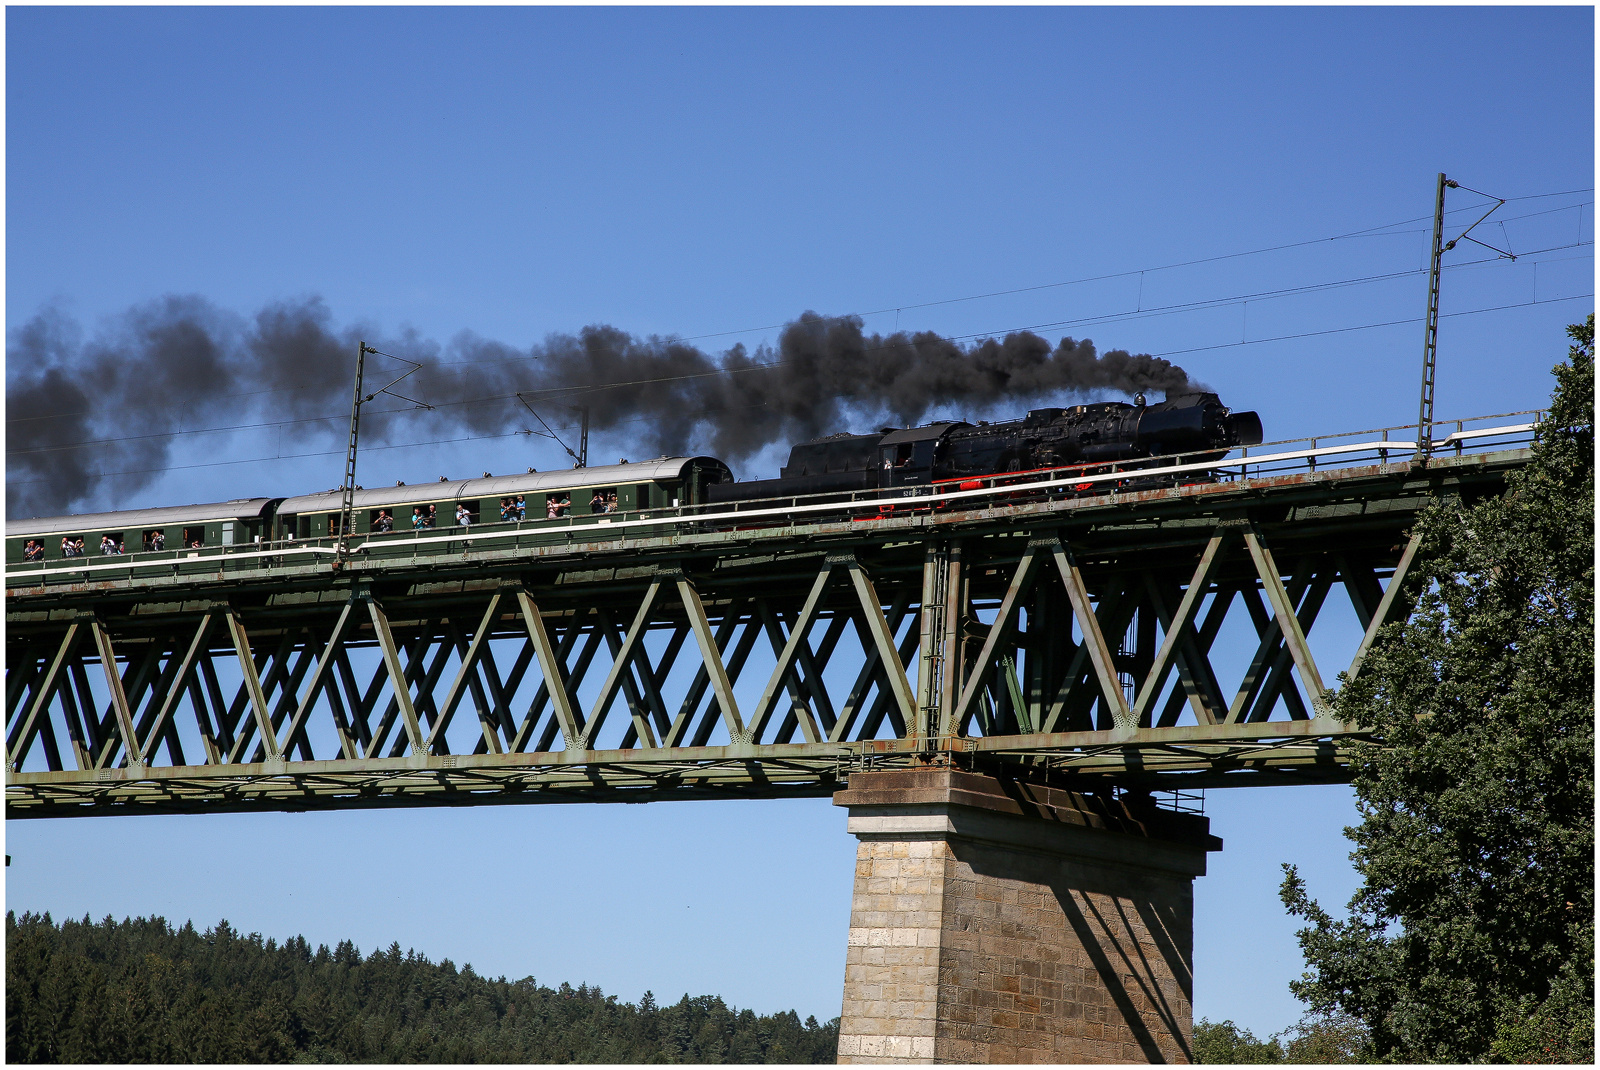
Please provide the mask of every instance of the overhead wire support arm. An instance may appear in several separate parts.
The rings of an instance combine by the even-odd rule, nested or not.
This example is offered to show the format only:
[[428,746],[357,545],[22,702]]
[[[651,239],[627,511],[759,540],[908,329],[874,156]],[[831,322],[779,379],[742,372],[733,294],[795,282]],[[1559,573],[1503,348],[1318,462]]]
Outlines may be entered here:
[[422,363],[377,350],[371,347],[365,347],[366,352],[376,355],[389,357],[412,366],[385,386],[362,399],[363,403],[374,399],[381,394],[386,394],[411,403],[417,407],[432,411],[435,407],[431,405],[394,392],[391,388],[423,367]]
[[1462,231],[1460,235],[1443,246],[1443,251],[1450,251],[1462,239],[1468,240],[1513,261],[1517,259],[1516,255],[1506,250],[1502,250],[1469,236],[1470,232],[1506,203],[1505,199],[1492,197],[1491,195],[1460,185],[1454,181],[1446,180],[1446,185],[1451,188],[1458,188],[1496,201],[1480,217]]
[[[581,427],[578,451],[574,451],[527,401],[520,390],[514,396],[531,413],[544,429],[543,436],[555,440],[575,462],[575,468],[586,468],[590,409],[586,406],[561,406],[577,412],[581,415]],[[521,433],[532,434],[541,434],[530,430]]]

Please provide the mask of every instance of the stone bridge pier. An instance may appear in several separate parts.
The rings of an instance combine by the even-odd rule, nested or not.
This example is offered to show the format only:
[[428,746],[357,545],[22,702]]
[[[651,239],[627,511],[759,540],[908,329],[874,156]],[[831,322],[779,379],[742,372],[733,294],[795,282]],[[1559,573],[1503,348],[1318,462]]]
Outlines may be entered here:
[[1222,849],[1206,819],[1124,799],[1113,802],[1028,782],[939,768],[853,774],[834,802],[849,809],[849,829],[859,840],[839,1042],[839,1063],[1095,1063],[1190,1062],[1192,1047],[1192,881],[1205,872],[1206,852]]

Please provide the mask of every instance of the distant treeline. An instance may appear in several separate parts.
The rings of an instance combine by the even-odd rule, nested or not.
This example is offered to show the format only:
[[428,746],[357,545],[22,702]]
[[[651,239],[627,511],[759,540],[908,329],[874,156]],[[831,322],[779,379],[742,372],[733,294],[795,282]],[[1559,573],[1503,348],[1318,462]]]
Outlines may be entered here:
[[1215,1024],[1204,1018],[1195,1024],[1193,1036],[1193,1063],[1202,1064],[1241,1065],[1272,1064],[1360,1064],[1374,1061],[1368,1056],[1369,1033],[1362,1023],[1348,1015],[1306,1013],[1298,1023],[1260,1041],[1247,1029],[1242,1029],[1229,1019]]
[[299,935],[283,943],[237,932],[225,921],[202,933],[189,923],[176,930],[161,917],[54,923],[49,915],[6,913],[6,1061],[10,1063],[258,1063],[281,1062],[478,1063],[833,1063],[836,1058],[838,1019],[822,1024],[789,1011],[766,1016],[730,1008],[717,996],[702,996],[659,1007],[649,992],[635,1006],[594,987],[540,986],[531,977],[507,982],[391,946],[363,957],[351,942],[313,948]]

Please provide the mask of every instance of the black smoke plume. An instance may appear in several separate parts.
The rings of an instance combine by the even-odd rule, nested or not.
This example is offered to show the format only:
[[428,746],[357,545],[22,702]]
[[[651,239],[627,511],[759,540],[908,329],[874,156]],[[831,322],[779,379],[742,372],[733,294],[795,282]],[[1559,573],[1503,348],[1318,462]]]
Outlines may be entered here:
[[[565,406],[588,407],[592,427],[646,453],[678,454],[696,448],[736,463],[775,443],[795,442],[885,418],[910,426],[933,415],[968,416],[1105,393],[1180,392],[1198,387],[1182,369],[1163,359],[1116,350],[1098,354],[1092,341],[1064,338],[1055,346],[1027,331],[965,345],[932,333],[864,334],[860,319],[806,313],[782,329],[776,347],[734,347],[716,356],[676,339],[638,338],[611,326],[593,326],[522,349],[464,334],[443,345],[410,333],[388,338],[360,326],[337,329],[320,299],[274,304],[246,320],[196,297],[168,297],[128,311],[88,338],[71,318],[49,308],[10,334],[7,351],[7,479],[9,516],[47,515],[121,503],[169,466],[206,461],[185,444],[207,440],[178,432],[260,423],[265,433],[343,445],[358,338],[426,366],[395,389],[435,407],[420,411],[386,396],[364,408],[363,441],[403,443],[452,434],[501,434],[533,423],[519,392],[555,423],[573,422]],[[369,357],[368,388],[380,385],[404,366]],[[315,488],[286,486],[250,492],[285,495]]]

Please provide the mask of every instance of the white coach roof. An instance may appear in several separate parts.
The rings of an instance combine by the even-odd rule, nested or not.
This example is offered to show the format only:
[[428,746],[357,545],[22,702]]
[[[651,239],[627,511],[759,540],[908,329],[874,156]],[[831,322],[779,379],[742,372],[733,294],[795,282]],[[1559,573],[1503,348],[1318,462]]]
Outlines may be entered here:
[[[722,471],[730,482],[731,475],[722,461],[707,457],[669,457],[646,462],[598,466],[584,468],[413,484],[357,491],[353,499],[353,508],[366,509],[419,503],[492,498],[584,487],[681,480],[687,468],[697,460]],[[342,505],[342,491],[335,490],[285,499],[278,507],[279,514],[294,514],[338,511]]]

